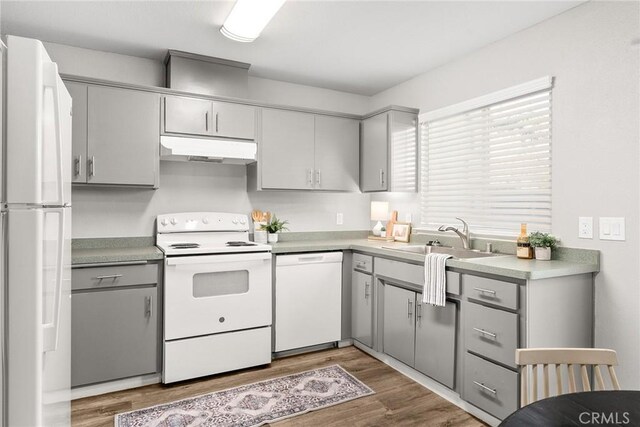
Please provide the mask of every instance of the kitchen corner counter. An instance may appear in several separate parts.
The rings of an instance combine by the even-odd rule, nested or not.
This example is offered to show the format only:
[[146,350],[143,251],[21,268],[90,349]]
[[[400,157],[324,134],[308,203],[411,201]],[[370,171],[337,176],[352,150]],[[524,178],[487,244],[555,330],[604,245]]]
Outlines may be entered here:
[[113,263],[161,260],[164,256],[163,252],[155,246],[153,238],[139,237],[131,238],[107,238],[85,239],[74,239],[72,243],[72,265],[90,264]]
[[[573,275],[595,273],[599,271],[599,264],[590,257],[585,257],[585,262],[562,260],[541,261],[519,259],[513,255],[498,255],[494,257],[461,259],[450,259],[446,262],[448,267],[466,271],[490,274],[519,279],[534,280]],[[325,240],[293,240],[272,244],[272,254],[276,254],[350,250],[371,255],[397,259],[417,263],[424,262],[424,255],[402,252],[391,248],[399,248],[408,245],[404,243],[373,241],[365,239],[327,239]]]

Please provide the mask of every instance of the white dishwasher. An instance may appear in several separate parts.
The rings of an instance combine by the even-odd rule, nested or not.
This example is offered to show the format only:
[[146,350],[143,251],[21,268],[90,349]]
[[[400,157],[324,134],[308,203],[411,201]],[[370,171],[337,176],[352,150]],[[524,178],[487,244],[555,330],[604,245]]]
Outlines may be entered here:
[[321,344],[339,341],[341,336],[342,252],[325,252],[290,255],[277,255],[276,260],[275,305],[275,351],[277,352]]

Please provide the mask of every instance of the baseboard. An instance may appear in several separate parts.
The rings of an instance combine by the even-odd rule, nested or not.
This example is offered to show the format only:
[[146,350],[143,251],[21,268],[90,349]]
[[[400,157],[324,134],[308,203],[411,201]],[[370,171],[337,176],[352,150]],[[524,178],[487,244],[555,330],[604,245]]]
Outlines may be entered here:
[[458,393],[444,386],[436,381],[383,353],[377,352],[367,347],[356,341],[354,341],[353,345],[364,352],[377,359],[426,388],[448,401],[481,420],[492,426],[498,426],[502,421],[463,400]]
[[71,389],[71,398],[72,400],[109,393],[154,384],[161,382],[161,374],[153,374],[149,375],[128,378],[112,381],[84,386],[76,387]]

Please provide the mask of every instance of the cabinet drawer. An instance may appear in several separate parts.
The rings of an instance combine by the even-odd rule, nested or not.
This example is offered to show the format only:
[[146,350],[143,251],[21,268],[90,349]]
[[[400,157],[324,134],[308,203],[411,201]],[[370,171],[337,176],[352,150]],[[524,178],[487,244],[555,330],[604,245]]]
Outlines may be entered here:
[[149,264],[96,267],[78,268],[72,269],[72,290],[98,289],[124,286],[156,284],[158,281],[158,265],[154,263]]
[[353,253],[353,269],[369,273],[372,273],[373,269],[373,258],[370,256],[357,253]]
[[[398,261],[390,260],[382,258],[376,258],[375,273],[380,275],[417,285],[421,291],[424,284],[424,266]],[[446,292],[451,294],[460,295],[460,274],[452,271],[446,271]]]
[[464,379],[463,396],[465,400],[502,420],[517,409],[518,401],[518,373],[492,363],[474,355],[467,353],[465,355],[465,372]]
[[467,349],[509,366],[515,367],[515,351],[518,341],[518,315],[504,311],[487,307],[477,304],[468,302],[464,305],[465,313],[465,341]]
[[518,310],[518,294],[519,286],[518,284],[464,274],[462,278],[464,295],[468,298],[477,300],[489,303],[511,309]]

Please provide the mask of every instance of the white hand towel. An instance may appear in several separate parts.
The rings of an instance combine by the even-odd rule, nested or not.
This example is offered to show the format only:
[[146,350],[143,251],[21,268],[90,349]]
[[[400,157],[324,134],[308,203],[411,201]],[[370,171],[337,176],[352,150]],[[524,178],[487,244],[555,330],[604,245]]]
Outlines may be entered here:
[[446,299],[446,260],[452,257],[451,255],[445,254],[432,253],[425,256],[425,272],[423,296],[423,302],[432,305],[444,307]]

